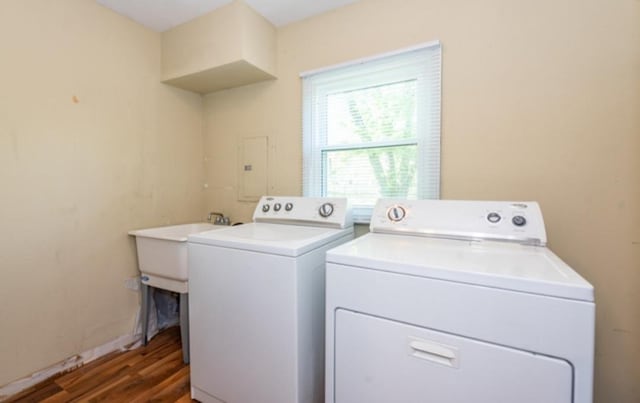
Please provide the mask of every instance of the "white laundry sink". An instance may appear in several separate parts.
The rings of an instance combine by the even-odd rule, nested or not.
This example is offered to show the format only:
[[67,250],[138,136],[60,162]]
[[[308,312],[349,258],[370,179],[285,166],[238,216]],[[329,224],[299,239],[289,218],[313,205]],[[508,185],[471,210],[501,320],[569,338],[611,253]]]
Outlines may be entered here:
[[230,226],[215,225],[208,223],[193,223],[130,231],[129,235],[136,236],[138,263],[141,274],[142,291],[141,300],[142,341],[146,345],[148,341],[149,311],[155,287],[172,291],[180,294],[180,322],[183,356],[183,361],[189,364],[189,335],[188,312],[188,264],[187,241],[189,235],[226,228]]
[[223,226],[206,223],[193,223],[145,229],[133,230],[128,233],[136,237],[136,243],[139,269],[142,274],[141,279],[143,284],[180,293],[188,293],[188,278],[187,239],[189,235],[214,230],[229,228],[228,226]]

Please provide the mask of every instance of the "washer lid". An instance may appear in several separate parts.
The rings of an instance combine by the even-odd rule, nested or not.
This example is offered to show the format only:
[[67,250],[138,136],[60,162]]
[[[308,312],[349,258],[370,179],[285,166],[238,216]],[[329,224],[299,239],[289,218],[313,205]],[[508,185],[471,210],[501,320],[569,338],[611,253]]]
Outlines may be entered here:
[[363,268],[484,286],[529,293],[588,301],[594,301],[594,291],[591,285],[546,247],[487,241],[465,241],[370,233],[352,241],[327,251],[327,262]]
[[279,255],[296,257],[342,237],[353,233],[353,226],[344,229],[265,223],[250,223],[242,225],[235,226],[223,231],[209,231],[189,236],[188,241],[192,243],[204,244]]

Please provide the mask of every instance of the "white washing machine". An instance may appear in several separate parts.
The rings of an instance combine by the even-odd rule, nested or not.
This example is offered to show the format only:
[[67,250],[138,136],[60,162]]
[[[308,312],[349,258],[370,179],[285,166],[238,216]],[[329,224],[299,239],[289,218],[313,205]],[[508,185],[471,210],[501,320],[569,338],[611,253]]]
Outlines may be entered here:
[[346,198],[262,197],[253,216],[254,222],[220,231],[212,231],[190,236],[188,242],[190,298],[191,382],[192,397],[202,402],[248,403],[275,403],[322,402],[324,393],[324,318],[325,254],[327,250],[353,239],[353,227]]
[[342,403],[381,402],[480,403],[592,403],[595,309],[593,287],[546,247],[546,237],[542,215],[536,203],[406,200],[386,200],[378,201],[372,216],[370,233],[327,252],[326,401]]

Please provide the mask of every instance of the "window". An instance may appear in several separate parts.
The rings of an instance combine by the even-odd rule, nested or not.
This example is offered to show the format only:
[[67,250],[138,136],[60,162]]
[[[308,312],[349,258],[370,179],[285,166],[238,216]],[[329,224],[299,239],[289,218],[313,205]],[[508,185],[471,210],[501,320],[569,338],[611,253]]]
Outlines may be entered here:
[[351,202],[356,222],[368,222],[376,200],[381,197],[418,199],[439,197],[440,156],[440,113],[441,57],[440,44],[436,42],[411,49],[319,71],[302,74],[303,85],[303,191],[305,196],[348,197]]

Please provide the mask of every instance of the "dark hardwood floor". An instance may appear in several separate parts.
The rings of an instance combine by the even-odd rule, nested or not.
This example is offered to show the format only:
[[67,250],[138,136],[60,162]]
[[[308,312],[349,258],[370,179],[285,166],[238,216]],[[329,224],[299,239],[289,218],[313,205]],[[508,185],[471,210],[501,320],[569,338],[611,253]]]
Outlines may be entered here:
[[174,327],[165,330],[153,338],[147,346],[124,352],[117,352],[107,355],[72,371],[55,376],[10,398],[7,402],[182,402],[192,402],[190,395],[190,366],[183,364],[179,327]]

